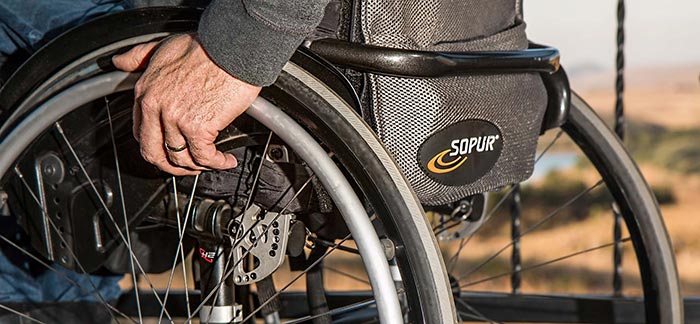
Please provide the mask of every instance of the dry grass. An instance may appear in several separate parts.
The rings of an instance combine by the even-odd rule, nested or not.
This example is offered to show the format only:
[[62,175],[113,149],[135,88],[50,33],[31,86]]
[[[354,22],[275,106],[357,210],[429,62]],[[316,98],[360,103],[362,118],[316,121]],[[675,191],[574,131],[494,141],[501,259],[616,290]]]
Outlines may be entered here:
[[[627,75],[628,81],[625,98],[626,102],[626,114],[632,121],[661,125],[670,129],[700,129],[700,65],[671,68],[652,68],[630,71]],[[700,176],[690,176],[648,165],[641,165],[642,172],[649,183],[653,185],[671,186],[677,203],[661,206],[667,229],[674,246],[684,293],[688,295],[700,295],[700,230]],[[614,92],[609,89],[603,90],[588,86],[589,90],[580,93],[602,116],[611,116],[614,103]],[[613,78],[607,75],[597,75],[585,80],[575,80],[573,84],[590,85],[598,83],[601,78]],[[688,162],[700,164],[700,160]]]
[[668,232],[673,243],[684,293],[690,295],[700,295],[700,246],[700,176],[677,175],[671,172],[650,167],[643,167],[642,171],[650,183],[670,183],[674,185],[674,192],[677,198],[677,203],[661,207]]
[[[626,74],[625,105],[626,115],[634,120],[667,126],[673,128],[700,128],[700,64],[675,67],[651,67],[643,69],[628,70]],[[586,101],[604,116],[611,116],[615,101],[614,87],[610,84],[610,80],[614,80],[614,74],[594,74],[572,80],[572,85]],[[602,83],[605,87],[601,88]]]

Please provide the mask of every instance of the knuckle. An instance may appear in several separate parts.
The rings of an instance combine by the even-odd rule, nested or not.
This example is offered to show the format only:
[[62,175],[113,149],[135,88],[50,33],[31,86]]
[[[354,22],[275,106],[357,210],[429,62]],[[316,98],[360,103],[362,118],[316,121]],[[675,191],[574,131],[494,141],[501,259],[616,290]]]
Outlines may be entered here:
[[175,123],[180,119],[180,115],[178,113],[175,109],[164,109],[162,113],[163,119],[166,121]]
[[212,160],[210,156],[203,154],[200,152],[192,152],[192,156],[195,162],[201,165],[206,165],[210,164]]
[[141,63],[138,56],[133,55],[128,57],[130,67],[131,66],[137,66]]
[[211,158],[207,157],[198,157],[200,158],[195,158],[195,161],[200,165],[204,165],[204,166],[212,164],[211,163]]
[[157,108],[157,101],[151,96],[143,96],[141,99],[141,103],[140,101],[142,111],[147,112],[155,112]]
[[181,165],[181,159],[176,155],[172,153],[168,153],[168,160],[174,164],[177,165]]
[[141,155],[145,161],[146,161],[152,164],[156,164],[158,161],[152,153],[148,150],[142,147],[140,151]]
[[142,158],[147,162],[153,164],[153,162],[150,156],[149,155],[142,151],[141,154]]
[[[198,134],[199,130],[199,126],[192,122],[181,122],[177,125],[180,130],[181,130],[183,134],[193,135]],[[189,136],[192,137],[194,136]]]
[[145,86],[143,77],[142,77],[135,83],[134,88],[134,90],[137,97],[140,95],[138,94],[142,94],[145,89],[144,88]]
[[183,166],[187,166],[187,164],[188,164],[186,160],[174,154],[169,154],[169,158],[172,163],[176,165]]

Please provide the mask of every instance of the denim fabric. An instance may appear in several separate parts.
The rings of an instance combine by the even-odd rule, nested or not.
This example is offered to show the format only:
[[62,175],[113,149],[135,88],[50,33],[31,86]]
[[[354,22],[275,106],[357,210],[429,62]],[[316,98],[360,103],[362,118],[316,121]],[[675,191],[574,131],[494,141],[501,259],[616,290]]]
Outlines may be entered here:
[[0,5],[0,55],[9,56],[21,51],[30,54],[43,44],[67,29],[99,15],[124,10],[128,5],[128,0],[1,0]]
[[[118,282],[123,276],[90,276],[89,278],[82,274],[64,268],[59,265],[46,260],[42,261],[51,265],[58,273],[50,270],[38,262],[30,258],[13,246],[4,242],[0,242],[0,302],[32,302],[36,303],[47,302],[78,301],[96,301],[98,300],[89,294],[95,294],[92,284],[106,301],[113,300],[119,297],[120,293]],[[0,220],[0,235],[13,241],[18,246],[34,255],[38,255],[32,248],[29,239],[24,233],[13,217],[2,216]],[[72,280],[76,285],[69,282],[65,278]]]
[[[89,301],[100,301],[90,294],[100,295],[106,301],[116,300],[120,296],[121,292],[118,282],[122,276],[90,276],[89,278],[82,274],[71,271],[55,264],[51,265],[62,275],[48,269],[39,275],[34,277],[15,265],[0,251],[0,302],[31,302],[35,303],[50,302]],[[74,285],[65,279],[67,277],[78,285]],[[96,294],[90,282],[98,289]]]
[[[17,55],[23,57],[30,54],[57,35],[68,29],[97,16],[123,10],[129,7],[128,0],[0,0],[0,71],[6,58]],[[35,262],[7,244],[0,244],[0,302],[32,302],[99,301],[90,294],[96,294],[92,285],[97,288],[98,294],[108,301],[117,299],[121,292],[118,283],[122,276],[87,276],[66,269],[56,264],[51,264],[61,275],[39,266]],[[4,237],[14,238],[16,243],[21,245],[26,249],[31,249],[28,244],[21,244],[21,230],[12,219],[1,221],[2,227],[1,232]],[[65,280],[64,276],[75,282],[77,286]]]

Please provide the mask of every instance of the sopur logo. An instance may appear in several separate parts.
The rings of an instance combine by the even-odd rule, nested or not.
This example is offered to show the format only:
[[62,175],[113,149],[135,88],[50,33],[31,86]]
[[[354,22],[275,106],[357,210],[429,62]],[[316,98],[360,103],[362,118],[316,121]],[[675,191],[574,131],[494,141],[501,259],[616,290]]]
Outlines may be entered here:
[[[448,173],[456,170],[460,167],[467,161],[468,157],[471,153],[489,152],[494,150],[494,144],[500,137],[500,135],[486,135],[488,136],[470,137],[452,140],[450,144],[451,148],[438,153],[428,162],[427,167],[429,171],[439,174]],[[453,158],[451,160],[445,161],[445,157],[446,155]]]
[[452,186],[465,185],[475,181],[489,171],[497,161],[503,146],[503,140],[499,129],[491,123],[483,120],[466,120],[447,127],[430,136],[422,145],[418,153],[418,162],[425,173],[432,179],[439,183]]

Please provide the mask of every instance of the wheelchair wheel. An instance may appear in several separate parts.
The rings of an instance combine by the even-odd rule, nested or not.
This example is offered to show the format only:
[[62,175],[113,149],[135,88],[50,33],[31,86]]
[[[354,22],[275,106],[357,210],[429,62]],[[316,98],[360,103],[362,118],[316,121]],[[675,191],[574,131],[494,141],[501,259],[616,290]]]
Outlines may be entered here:
[[[218,323],[263,321],[267,323],[328,322],[455,322],[454,304],[442,258],[422,208],[394,163],[372,132],[347,103],[301,65],[290,61],[276,84],[266,89],[247,114],[223,131],[217,145],[238,155],[240,167],[224,172],[205,173],[197,177],[176,178],[161,174],[142,161],[130,132],[132,89],[137,75],[105,71],[103,62],[116,52],[143,42],[195,28],[199,12],[181,9],[146,9],[104,17],[65,34],[32,57],[0,93],[3,103],[0,151],[0,185],[10,210],[28,234],[31,250],[2,235],[1,240],[61,277],[73,289],[104,309],[113,322],[144,322],[153,317],[181,323],[198,317],[202,322]],[[89,273],[128,273],[131,278],[122,282],[133,291],[116,301],[104,300]],[[46,322],[62,320],[3,301],[0,308],[21,317]],[[185,257],[192,251],[192,265]],[[158,280],[151,273],[162,273]]]
[[512,322],[626,323],[683,323],[683,305],[673,249],[654,195],[621,142],[609,128],[578,95],[573,95],[568,121],[559,129],[549,130],[540,140],[533,177],[526,182],[504,188],[498,192],[469,198],[447,210],[433,209],[432,219],[435,233],[441,244],[455,296],[459,319],[466,321]]
[[[392,160],[364,123],[348,107],[346,98],[323,83],[300,62],[291,62],[273,87],[266,89],[262,96],[289,116],[316,140],[348,181],[372,221],[374,237],[383,239],[394,290],[406,322],[454,322],[454,311],[462,321],[513,322],[616,322],[681,323],[682,308],[673,254],[656,201],[627,152],[605,125],[581,99],[575,96],[567,124],[543,137],[537,167],[542,167],[560,146],[578,151],[579,173],[560,172],[478,197],[466,197],[465,207],[433,208],[426,223],[420,207]],[[100,60],[125,47],[196,27],[196,11],[156,9],[106,17],[78,29],[38,54],[0,94],[2,105],[2,188],[27,215],[47,215],[48,226],[26,226],[35,237],[59,232],[52,246],[72,246],[49,256],[46,244],[34,244],[35,255],[61,264],[63,255],[68,257],[65,265],[82,273],[72,259],[91,264],[90,270],[106,266],[130,274],[128,239],[119,237],[116,228],[126,229],[120,200],[147,206],[154,192],[175,185],[180,189],[163,203],[152,213],[181,210],[180,217],[158,218],[139,211],[128,213],[132,244],[146,250],[131,249],[152,273],[164,271],[166,285],[160,286],[153,276],[141,275],[140,292],[124,296],[115,308],[101,303],[112,316],[186,318],[201,304],[197,291],[182,282],[179,294],[151,293],[151,287],[167,289],[181,271],[172,266],[179,250],[178,220],[185,217],[191,196],[212,207],[223,197],[241,196],[246,201],[259,164],[273,174],[302,174],[302,181],[275,187],[269,178],[262,182],[266,193],[277,192],[277,196],[257,194],[254,201],[261,209],[284,215],[275,203],[289,190],[308,198],[303,203],[324,207],[310,212],[295,205],[295,221],[303,222],[306,233],[289,232],[306,240],[304,260],[289,258],[285,265],[273,274],[274,283],[238,286],[235,297],[244,314],[252,314],[270,324],[279,316],[293,323],[304,321],[371,322],[378,318],[369,271],[358,256],[379,251],[356,246],[343,220],[317,224],[339,211],[322,183],[308,182],[305,195],[301,189],[310,177],[321,177],[277,130],[255,118],[241,118],[219,144],[249,157],[249,170],[235,176],[219,174],[204,182],[221,183],[221,179],[243,184],[243,195],[227,186],[194,186],[194,179],[169,180],[144,170],[129,134],[130,79],[105,74]],[[72,230],[67,224],[78,216],[40,210],[31,192],[40,192],[38,180],[24,182],[46,158],[47,143],[53,141],[59,159],[71,164],[73,187],[89,207],[80,214],[97,214],[113,227],[104,232],[113,242],[83,259],[70,254],[89,254],[71,241],[83,242],[81,233],[94,233],[94,229]],[[73,86],[84,87],[85,81],[109,90],[75,107],[71,114],[54,117],[62,120],[63,135],[75,146],[75,155],[53,123],[35,127],[36,136],[11,136],[20,124],[37,124],[37,118],[54,110],[36,112]],[[614,269],[594,264],[602,257],[612,260],[615,247],[624,251],[624,268],[613,277]],[[613,207],[625,219],[615,240],[606,221],[612,222]],[[118,186],[112,140],[122,162],[124,185]],[[186,254],[201,233],[187,233],[181,250]],[[217,247],[194,251],[197,258],[221,255]],[[90,174],[103,192],[96,195],[83,174]],[[296,160],[302,163],[294,170],[270,168]],[[99,197],[109,201],[114,223],[103,211]],[[168,251],[163,264],[149,250]],[[438,237],[447,267],[446,272],[433,237]],[[576,211],[586,208],[600,215],[592,218]],[[74,155],[87,163],[83,173]],[[552,191],[542,186],[547,180],[555,185]],[[120,199],[120,187],[126,188],[126,199]],[[568,251],[554,248],[560,245],[574,248]],[[13,304],[3,303],[4,308],[17,309]],[[624,288],[614,282],[624,278]],[[603,230],[609,239],[599,239]],[[192,273],[200,271],[195,261]],[[195,277],[188,273],[189,286]],[[179,209],[171,202],[181,200]],[[572,176],[580,180],[571,186]]]

